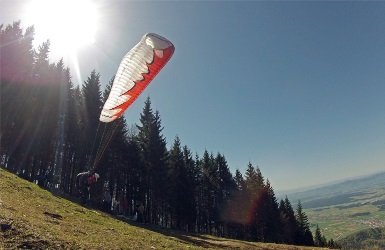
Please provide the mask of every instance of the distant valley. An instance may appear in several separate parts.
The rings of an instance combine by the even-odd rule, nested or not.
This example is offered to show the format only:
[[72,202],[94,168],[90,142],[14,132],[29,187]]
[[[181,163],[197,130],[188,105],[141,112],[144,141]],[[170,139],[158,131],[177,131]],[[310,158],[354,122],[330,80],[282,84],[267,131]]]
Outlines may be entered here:
[[[376,193],[375,191],[379,189],[385,189],[385,172],[375,174],[355,179],[342,181],[337,183],[321,187],[310,189],[305,191],[295,192],[282,192],[277,194],[277,198],[284,198],[285,195],[287,195],[291,202],[295,204],[300,200],[304,208],[315,208],[334,205],[343,204],[356,201],[357,199],[353,197],[363,195],[367,195],[371,193]],[[376,198],[375,196],[370,198]]]
[[327,238],[339,239],[361,230],[370,228],[385,227],[385,172],[375,174],[350,180],[343,181],[329,185],[299,192],[277,194],[277,198],[279,199],[287,195],[294,209],[299,199],[308,217],[312,228],[314,231],[317,224]]

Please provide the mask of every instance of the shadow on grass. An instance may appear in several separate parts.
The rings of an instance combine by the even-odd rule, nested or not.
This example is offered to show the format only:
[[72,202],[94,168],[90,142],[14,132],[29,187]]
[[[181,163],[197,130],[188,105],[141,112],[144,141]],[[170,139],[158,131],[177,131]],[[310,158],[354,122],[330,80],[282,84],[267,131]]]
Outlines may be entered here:
[[183,243],[205,248],[238,249],[263,249],[252,243],[251,242],[243,241],[243,239],[241,243],[236,243],[237,240],[224,238],[220,238],[215,236],[211,237],[200,234],[187,232],[175,229],[170,229],[155,225],[143,223],[139,223],[134,221],[125,219],[123,217],[119,217],[113,216],[117,219],[136,227],[141,228],[170,237],[174,240]]

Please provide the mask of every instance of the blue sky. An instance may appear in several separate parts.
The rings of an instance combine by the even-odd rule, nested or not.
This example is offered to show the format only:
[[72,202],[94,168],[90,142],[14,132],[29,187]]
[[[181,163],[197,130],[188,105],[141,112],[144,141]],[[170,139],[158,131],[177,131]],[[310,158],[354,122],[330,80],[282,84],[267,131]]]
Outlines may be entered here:
[[[233,173],[238,167],[243,174],[249,161],[260,168],[264,176],[269,179],[275,190],[291,189],[369,174],[385,170],[385,2],[327,2],[209,1],[101,1],[95,1],[99,9],[100,19],[94,44],[79,49],[77,54],[79,73],[75,70],[76,66],[67,55],[57,55],[52,51],[53,58],[64,57],[73,75],[74,82],[83,82],[93,69],[100,73],[103,86],[113,77],[124,54],[136,44],[145,33],[152,32],[164,36],[174,43],[176,50],[172,59],[125,114],[129,124],[138,123],[145,99],[150,96],[154,110],[159,110],[164,128],[163,132],[170,148],[176,135],[180,137],[182,143],[201,156],[206,148],[210,152],[224,154]],[[23,27],[22,7],[27,1],[1,1],[1,23],[6,24],[21,19]]]

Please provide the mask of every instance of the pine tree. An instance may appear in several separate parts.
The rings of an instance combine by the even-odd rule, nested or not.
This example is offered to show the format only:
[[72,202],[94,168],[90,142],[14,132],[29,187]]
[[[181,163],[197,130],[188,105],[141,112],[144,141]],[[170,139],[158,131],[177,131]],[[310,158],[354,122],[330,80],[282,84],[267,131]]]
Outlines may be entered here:
[[[49,63],[50,41],[43,42],[38,48],[37,53],[31,45],[34,38],[34,30],[33,26],[26,29],[24,36],[20,27],[20,22],[16,22],[12,25],[7,26],[4,31],[2,25],[0,39],[2,44],[1,49],[1,104],[2,108],[1,119],[1,129],[7,128],[7,134],[0,132],[2,141],[1,146],[1,154],[6,155],[2,164],[10,166],[11,170],[32,181],[38,176],[49,175],[50,182],[61,183],[67,188],[70,176],[62,176],[62,169],[67,159],[64,155],[66,146],[68,107],[70,100],[70,90],[72,86],[69,69],[64,66],[63,59],[56,63]],[[8,135],[14,140],[10,143],[7,142]]]
[[265,188],[267,191],[267,206],[266,204],[267,210],[265,221],[267,226],[265,231],[264,240],[267,242],[277,242],[281,239],[279,238],[280,222],[280,216],[277,199],[276,200],[275,194],[273,188],[270,184],[269,180],[267,180],[266,183]]
[[[247,166],[246,172],[245,175],[245,180],[246,188],[250,196],[250,199],[255,198],[258,194],[259,188],[261,188],[257,185],[258,179],[256,170],[253,165],[249,162]],[[251,200],[250,202],[252,202]]]
[[246,226],[248,223],[248,217],[249,210],[247,201],[248,197],[247,190],[245,181],[239,169],[236,169],[235,176],[234,175],[235,190],[232,192],[228,207],[225,211],[224,215],[227,219],[227,221],[230,225],[229,233],[231,238],[241,239],[245,239],[246,235]]
[[20,26],[20,21],[4,27],[2,24],[0,27],[0,74],[0,104],[1,108],[0,131],[0,153],[2,156],[1,166],[6,167],[10,170],[19,174],[24,173],[26,178],[29,173],[25,173],[24,165],[27,155],[28,148],[24,142],[28,136],[27,131],[31,126],[32,120],[25,120],[28,110],[31,106],[31,95],[34,89],[32,82],[33,75],[34,53],[32,42],[34,38],[34,30],[33,26],[28,28],[24,34]]
[[96,146],[94,145],[99,145],[101,137],[97,137],[98,134],[102,135],[102,133],[98,133],[99,123],[99,118],[102,106],[102,97],[100,87],[100,74],[93,70],[87,80],[83,84],[82,88],[82,92],[84,99],[84,110],[84,125],[85,141],[83,142],[85,157],[86,164],[81,171],[87,170],[91,170],[93,162],[96,157],[93,151]]
[[[1,109],[0,130],[0,155],[4,156],[0,162],[0,166],[9,168],[11,171],[14,166],[12,162],[16,160],[15,149],[21,141],[20,135],[23,131],[24,124],[23,115],[26,105],[26,98],[29,94],[31,89],[31,82],[34,59],[34,51],[32,46],[32,42],[34,38],[34,26],[27,28],[24,34],[20,26],[20,21],[19,21],[5,27],[1,24],[0,29],[0,90],[0,105]],[[10,157],[12,158],[10,164],[7,164]]]
[[75,177],[80,171],[80,167],[85,165],[85,162],[81,162],[83,154],[82,150],[83,148],[83,142],[85,141],[83,129],[84,120],[83,113],[83,97],[80,90],[79,86],[75,87],[71,85],[69,88],[68,102],[67,106],[68,110],[65,117],[65,146],[63,150],[63,166],[62,177],[63,188],[66,192],[70,194],[74,194],[75,188]]
[[228,235],[228,221],[226,217],[222,216],[226,210],[230,205],[230,201],[232,193],[236,190],[236,185],[233,177],[230,171],[226,160],[224,156],[218,153],[215,159],[215,162],[217,166],[218,172],[218,181],[219,187],[218,185],[217,204],[217,219],[216,219],[220,226],[218,229],[219,236],[224,237]]
[[313,246],[314,242],[312,234],[309,227],[309,224],[307,216],[304,211],[303,212],[302,206],[300,201],[298,201],[296,212],[297,226],[298,224],[297,245]]
[[154,112],[152,111],[150,98],[148,96],[143,111],[140,118],[141,125],[136,126],[139,131],[138,136],[139,144],[141,149],[143,162],[145,167],[145,186],[146,190],[145,213],[146,218],[152,223],[158,223],[160,218],[165,216],[166,207],[165,203],[166,199],[166,181],[167,171],[166,173],[167,165],[167,154],[166,141],[161,133],[163,129],[161,125],[161,119],[158,111]]
[[247,224],[248,228],[246,237],[250,240],[255,241],[263,241],[263,232],[264,228],[263,219],[263,201],[265,197],[263,178],[258,168],[257,170],[249,161],[246,171],[245,175],[246,191],[246,197],[247,197],[245,201],[248,213]]
[[193,231],[195,228],[197,214],[196,209],[197,205],[196,200],[197,188],[198,186],[199,170],[193,159],[192,154],[189,148],[185,145],[183,148],[183,154],[184,164],[186,171],[187,179],[185,185],[185,202],[186,210],[184,211],[184,215],[187,225],[187,231]]
[[171,219],[171,227],[182,229],[182,222],[184,219],[183,213],[187,210],[185,198],[185,188],[187,176],[186,170],[184,164],[184,160],[179,138],[180,137],[176,136],[174,143],[169,153],[169,188],[170,192],[169,192]]
[[[24,142],[27,148],[33,147],[32,151],[26,151],[26,161],[27,161],[33,157],[35,162],[40,162],[40,166],[33,166],[34,171],[49,175],[53,178],[53,168],[55,164],[55,156],[56,140],[59,117],[60,117],[58,103],[60,103],[60,86],[57,80],[63,72],[63,63],[53,64],[49,63],[48,57],[49,49],[49,43],[44,43],[40,46],[37,60],[36,58],[35,71],[39,73],[35,75],[36,87],[31,98],[33,102],[28,110],[28,117],[34,117],[31,121],[27,134],[32,136]],[[28,168],[31,166],[27,162],[22,164]],[[36,170],[36,168],[41,168]]]
[[319,227],[317,223],[314,239],[314,245],[320,247],[325,247],[327,244],[325,237],[326,236],[323,236]]
[[294,211],[290,202],[287,196],[286,195],[285,199],[280,201],[279,209],[280,215],[281,233],[280,233],[282,241],[282,243],[289,244],[296,244],[297,240],[297,223]]
[[[0,40],[1,48],[0,46],[1,55],[0,59],[1,77],[1,83],[4,90],[8,91],[7,87],[11,84],[28,83],[31,76],[31,71],[34,61],[34,52],[32,43],[34,39],[35,31],[34,26],[29,26],[23,34],[20,21],[17,21],[10,24],[5,27],[1,24],[0,29]],[[11,96],[15,97],[17,96],[13,95]]]
[[202,168],[204,180],[204,184],[206,191],[207,200],[206,209],[207,214],[206,215],[206,231],[211,234],[217,234],[218,206],[217,199],[219,191],[219,181],[218,170],[213,153],[209,154],[207,150],[204,153],[202,161]]
[[64,66],[63,60],[60,60],[57,65],[56,70],[55,81],[59,83],[58,102],[58,108],[57,129],[55,137],[55,142],[54,151],[55,157],[53,171],[53,183],[58,185],[67,192],[71,192],[71,172],[69,168],[71,165],[68,153],[69,145],[70,144],[69,139],[70,137],[68,133],[70,124],[70,104],[73,100],[73,84],[71,80],[71,76],[69,68]]
[[[29,180],[33,181],[36,175],[50,175],[52,177],[57,161],[57,156],[56,146],[58,142],[60,133],[59,127],[62,123],[59,122],[60,114],[60,106],[66,102],[65,95],[62,100],[61,92],[62,86],[69,80],[64,78],[67,71],[64,69],[64,65],[61,60],[56,64],[50,64],[48,59],[49,47],[49,41],[40,45],[33,64],[28,67],[32,73],[28,79],[18,85],[18,93],[14,93],[14,100],[21,100],[15,103],[14,117],[9,117],[13,122],[15,130],[9,133],[18,132],[17,139],[13,142],[12,151],[8,159],[10,164],[14,172]],[[22,75],[23,70],[19,70],[18,75]]]
[[[128,138],[127,136],[128,143],[128,147],[126,152],[128,160],[128,166],[127,170],[128,170],[126,182],[126,188],[127,190],[126,197],[128,201],[131,201],[131,204],[138,204],[140,202],[145,200],[145,190],[143,185],[145,177],[143,174],[144,165],[141,159],[141,153],[140,146],[137,139],[138,133],[135,126],[132,126],[131,129],[128,129]],[[135,209],[132,206],[131,209]]]
[[196,231],[199,233],[204,231],[205,215],[205,207],[206,195],[204,187],[204,185],[202,185],[204,177],[203,176],[202,165],[202,161],[199,156],[197,152],[195,155],[195,164],[197,171],[196,179],[197,183],[196,189],[195,191],[196,213]]
[[332,239],[330,239],[327,243],[327,247],[333,249],[342,249],[342,246],[336,242]]
[[176,136],[174,143],[169,153],[169,190],[170,190],[169,194],[171,214],[172,215],[171,226],[179,229],[190,230],[192,229],[192,225],[194,221],[195,208],[194,193],[194,187],[196,186],[194,165],[190,151],[186,146],[182,149],[180,144],[180,140],[178,136]]

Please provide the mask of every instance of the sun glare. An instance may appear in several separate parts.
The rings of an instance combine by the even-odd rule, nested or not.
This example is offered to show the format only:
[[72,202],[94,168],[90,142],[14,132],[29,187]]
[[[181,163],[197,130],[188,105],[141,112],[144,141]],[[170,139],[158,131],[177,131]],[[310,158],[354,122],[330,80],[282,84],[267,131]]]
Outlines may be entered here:
[[95,4],[89,0],[33,0],[26,6],[25,13],[26,24],[35,26],[35,37],[38,43],[39,42],[49,39],[51,43],[51,51],[57,53],[73,53],[80,48],[86,45],[92,44],[94,42],[98,21],[98,12]]

